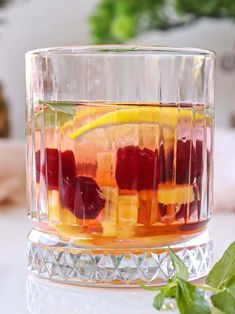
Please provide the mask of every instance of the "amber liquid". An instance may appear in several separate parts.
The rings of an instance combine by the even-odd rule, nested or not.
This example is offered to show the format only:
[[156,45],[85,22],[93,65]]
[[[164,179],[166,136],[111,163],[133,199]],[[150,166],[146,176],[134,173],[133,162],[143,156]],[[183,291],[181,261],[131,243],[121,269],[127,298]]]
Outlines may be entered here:
[[29,173],[29,189],[32,209],[31,216],[41,222],[38,226],[42,231],[55,233],[81,245],[110,247],[149,246],[171,244],[185,240],[203,231],[211,215],[211,177],[212,173],[211,160],[212,145],[211,130],[212,119],[206,105],[180,104],[146,104],[64,103],[51,102],[35,104],[34,109],[30,114],[28,159],[31,165]]

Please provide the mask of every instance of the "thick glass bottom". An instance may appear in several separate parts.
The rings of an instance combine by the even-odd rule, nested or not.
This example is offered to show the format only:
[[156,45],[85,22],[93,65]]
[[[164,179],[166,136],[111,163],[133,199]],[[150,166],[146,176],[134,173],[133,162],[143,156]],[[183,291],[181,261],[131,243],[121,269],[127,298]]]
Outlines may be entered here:
[[[43,232],[33,228],[29,236],[28,257],[28,269],[41,277],[66,283],[93,286],[113,286],[125,287],[129,286],[133,287],[143,283],[148,286],[153,286],[164,285],[173,274],[173,267],[170,259],[168,246],[163,246],[131,248],[123,248],[81,247],[73,245],[56,235]],[[207,230],[202,233],[187,241],[171,245],[171,247],[183,261],[188,268],[190,281],[205,277],[211,268],[212,260],[212,242],[209,235],[209,231]]]

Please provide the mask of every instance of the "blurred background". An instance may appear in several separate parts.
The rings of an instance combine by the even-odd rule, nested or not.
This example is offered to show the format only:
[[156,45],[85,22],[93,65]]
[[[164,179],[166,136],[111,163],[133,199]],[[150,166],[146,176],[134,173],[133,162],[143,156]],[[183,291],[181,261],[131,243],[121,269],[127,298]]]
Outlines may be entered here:
[[[26,51],[37,48],[56,46],[114,43],[134,43],[154,45],[185,46],[213,49],[217,54],[216,85],[215,93],[216,115],[216,131],[215,208],[219,210],[235,210],[235,204],[234,190],[235,184],[235,165],[233,161],[233,151],[235,154],[235,102],[235,0],[171,0],[68,0],[0,0],[0,135],[1,139],[0,170],[0,203],[4,205],[11,203],[22,207],[25,201],[24,173],[25,101],[25,73],[24,56]],[[229,171],[225,172],[224,164]]]

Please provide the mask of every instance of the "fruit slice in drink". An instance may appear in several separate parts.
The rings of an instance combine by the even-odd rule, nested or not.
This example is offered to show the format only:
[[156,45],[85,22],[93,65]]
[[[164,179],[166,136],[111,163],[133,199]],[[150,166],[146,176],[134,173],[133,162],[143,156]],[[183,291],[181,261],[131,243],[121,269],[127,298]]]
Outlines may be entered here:
[[105,200],[105,205],[102,218],[102,222],[101,222],[103,230],[102,231],[102,235],[105,237],[115,237],[117,234],[117,226],[118,206],[118,188],[106,187],[102,187],[102,195]]
[[135,228],[138,218],[138,204],[139,206],[138,198],[138,194],[136,193],[131,194],[133,195],[119,195],[118,200],[118,227],[118,232],[117,236],[120,238],[129,238],[135,235]]
[[[108,126],[114,124],[142,123],[159,123],[162,125],[168,125],[172,127],[176,127],[178,120],[178,108],[174,107],[166,107],[162,108],[157,106],[133,106],[133,108],[123,109],[118,110],[102,115],[96,119],[82,126],[69,135],[72,140],[73,140],[90,131],[97,128]],[[192,118],[193,114],[192,110],[182,109],[180,110],[181,116],[187,119]]]

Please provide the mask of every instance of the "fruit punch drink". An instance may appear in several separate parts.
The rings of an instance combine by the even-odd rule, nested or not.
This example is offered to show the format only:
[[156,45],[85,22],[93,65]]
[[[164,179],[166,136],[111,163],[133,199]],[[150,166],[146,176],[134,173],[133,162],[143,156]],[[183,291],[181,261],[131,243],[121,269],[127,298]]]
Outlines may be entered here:
[[[204,105],[189,105],[127,104],[75,103],[41,102],[34,106],[35,149],[33,153],[30,172],[37,175],[30,184],[35,190],[32,200],[35,205],[34,218],[45,220],[51,230],[71,236],[79,237],[79,241],[85,245],[114,246],[131,246],[165,244],[180,241],[202,231],[211,215],[210,209],[211,195],[211,122],[209,115],[205,121]],[[61,106],[70,107],[71,115],[61,110]],[[208,141],[203,141],[205,133]]]
[[[211,245],[207,233],[207,223],[211,216],[212,201],[213,147],[212,131],[213,125],[213,112],[209,98],[192,97],[182,97],[182,101],[163,101],[159,101],[159,94],[148,101],[140,101],[141,97],[133,97],[132,101],[124,101],[120,95],[113,101],[107,100],[107,95],[99,102],[101,91],[92,89],[92,96],[84,97],[90,101],[71,100],[71,97],[53,100],[45,100],[47,91],[60,90],[49,75],[49,64],[39,63],[42,68],[43,87],[36,84],[32,72],[29,80],[31,92],[28,114],[28,187],[31,216],[35,221],[35,226],[29,237],[29,269],[45,277],[72,282],[103,285],[123,285],[144,282],[148,284],[161,284],[172,275],[172,268],[166,247],[170,245],[188,265],[192,280],[202,276],[209,270],[211,259]],[[73,98],[79,95],[72,70],[70,88],[74,83]],[[93,63],[91,81],[97,80],[97,71]],[[31,60],[41,56],[41,52],[33,52],[28,56]],[[111,89],[112,78],[109,83],[106,79],[104,86]],[[69,74],[61,88],[67,89]],[[66,57],[57,52],[53,57]],[[212,54],[208,52],[209,61],[212,62]],[[123,87],[128,96],[128,87]],[[90,58],[98,56],[92,52]],[[73,62],[67,60],[69,68]],[[117,60],[121,66],[124,60]]]

